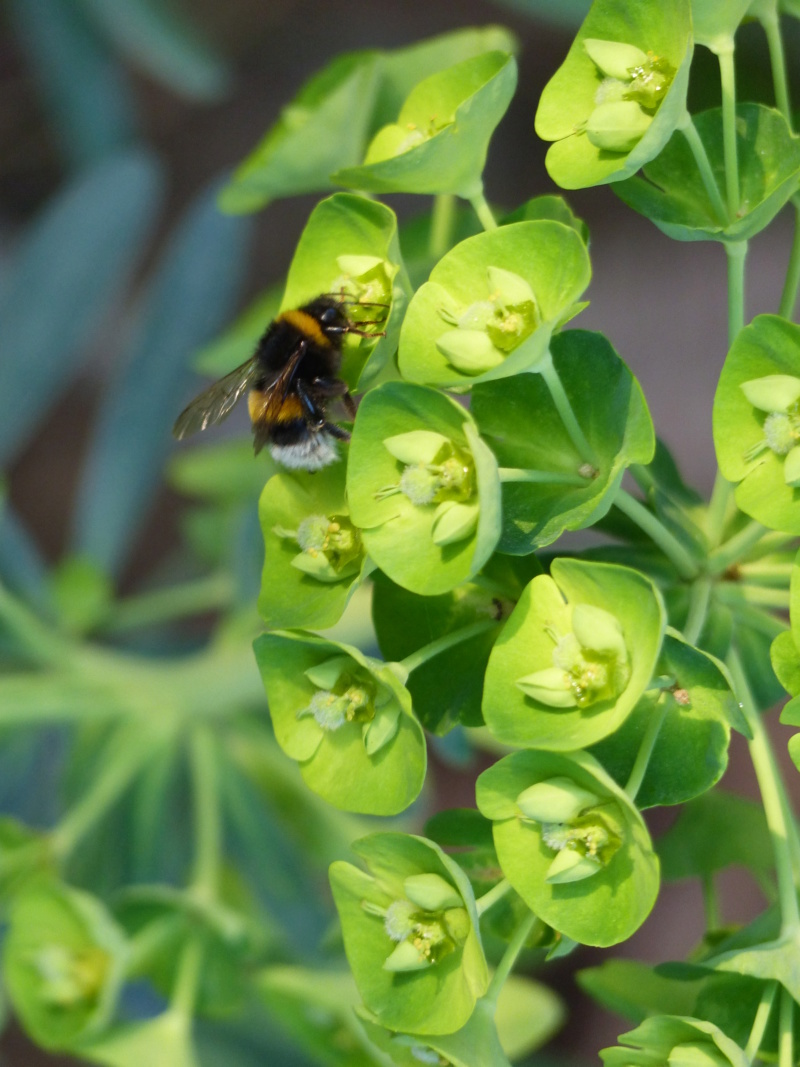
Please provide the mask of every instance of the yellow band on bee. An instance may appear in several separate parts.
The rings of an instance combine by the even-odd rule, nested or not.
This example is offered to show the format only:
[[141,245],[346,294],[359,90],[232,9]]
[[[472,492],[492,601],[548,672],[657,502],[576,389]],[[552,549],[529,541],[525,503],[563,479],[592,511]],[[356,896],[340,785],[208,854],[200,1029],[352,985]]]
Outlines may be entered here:
[[284,321],[295,327],[302,335],[310,341],[324,347],[330,346],[330,340],[324,333],[316,319],[312,315],[300,310],[287,310],[279,315],[276,321]]

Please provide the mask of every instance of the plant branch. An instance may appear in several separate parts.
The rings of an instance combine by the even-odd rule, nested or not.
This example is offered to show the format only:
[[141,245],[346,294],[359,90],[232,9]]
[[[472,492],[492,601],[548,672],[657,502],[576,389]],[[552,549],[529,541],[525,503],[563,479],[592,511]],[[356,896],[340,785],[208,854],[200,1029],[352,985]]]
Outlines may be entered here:
[[798,288],[800,287],[800,195],[796,195],[791,199],[794,210],[794,227],[793,238],[786,278],[784,284],[779,307],[779,314],[785,318],[792,320],[793,314],[797,299]]
[[511,883],[505,878],[499,882],[495,886],[480,897],[476,899],[476,907],[479,917],[482,915],[497,902],[505,897],[511,889]]
[[778,982],[769,980],[764,986],[745,1050],[745,1055],[752,1064],[761,1046],[778,987]]
[[685,547],[665,525],[659,520],[657,516],[621,487],[614,498],[615,505],[642,530],[661,549],[684,579],[691,579],[697,576],[699,569],[697,562]]
[[216,743],[212,732],[207,725],[201,724],[195,727],[190,736],[190,764],[193,787],[193,795],[195,826],[195,852],[193,872],[191,881],[192,889],[210,901],[217,898],[219,887],[222,836]]
[[684,637],[689,644],[695,645],[703,629],[707,617],[713,583],[709,577],[701,576],[693,582],[690,591],[689,607],[686,621],[683,631]]
[[793,997],[786,988],[782,987],[780,993],[779,1022],[778,1049],[778,1067],[794,1067],[794,1035],[793,1031],[794,1005]]
[[652,711],[640,744],[635,761],[624,789],[631,802],[635,801],[645,775],[652,753],[669,706],[670,695],[663,691]]
[[567,432],[582,461],[589,464],[595,469],[599,466],[593,449],[584,434],[577,419],[552,359],[552,354],[549,350],[537,364],[535,370],[540,373],[549,391]]
[[777,10],[777,5],[771,8],[766,5],[755,14],[763,28],[767,41],[769,51],[776,105],[782,114],[792,132],[792,114],[787,75],[783,42]]
[[484,998],[495,1005],[499,994],[507,978],[511,972],[518,956],[537,921],[537,916],[532,912],[530,912],[520,920],[498,965],[491,980]]
[[219,573],[171,587],[143,593],[117,602],[103,628],[104,633],[117,634],[202,613],[228,607],[233,602],[234,584],[229,574]]
[[703,143],[698,133],[690,114],[686,112],[678,127],[686,139],[696,163],[703,184],[719,224],[724,226],[728,220],[728,214]]
[[497,228],[497,223],[482,191],[468,198],[484,230],[488,232]]
[[759,522],[752,520],[735,535],[710,553],[706,569],[710,575],[718,575],[723,573],[732,565],[742,559],[769,531]]
[[415,651],[400,661],[400,664],[409,674],[433,657],[466,640],[495,628],[498,623],[494,620],[486,620],[465,626],[446,634]]
[[430,221],[428,249],[431,258],[438,260],[447,252],[451,245],[455,216],[456,197],[451,194],[440,194],[434,197]]
[[738,334],[744,326],[745,319],[744,296],[744,269],[748,245],[746,241],[739,242],[725,242],[725,248],[728,266],[728,319],[729,347]]
[[544,484],[554,484],[578,487],[585,487],[590,480],[578,474],[534,470],[519,468],[510,468],[502,467],[498,469],[499,478],[501,482],[520,482]]
[[739,181],[736,136],[736,96],[733,37],[731,35],[726,42],[717,44],[715,48],[719,63],[722,97],[723,140],[728,218],[734,220],[739,210]]

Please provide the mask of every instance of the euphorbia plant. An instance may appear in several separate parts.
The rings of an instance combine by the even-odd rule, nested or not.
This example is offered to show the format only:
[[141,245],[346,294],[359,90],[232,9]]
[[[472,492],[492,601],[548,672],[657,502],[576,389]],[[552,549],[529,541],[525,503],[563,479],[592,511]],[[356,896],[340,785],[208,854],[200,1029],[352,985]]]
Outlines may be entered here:
[[[719,475],[708,502],[687,486],[656,432],[635,374],[602,334],[571,328],[592,275],[587,230],[560,198],[544,195],[504,211],[486,201],[482,172],[492,135],[517,85],[513,38],[497,27],[455,34],[402,51],[344,56],[310,83],[221,194],[224,208],[242,212],[291,191],[347,186],[318,203],[299,242],[283,294],[266,294],[256,309],[291,310],[323,292],[341,295],[356,325],[376,302],[385,310],[382,333],[348,337],[341,373],[360,406],[338,461],[320,472],[272,471],[258,509],[266,553],[255,652],[281,754],[270,759],[266,713],[227,724],[225,755],[263,782],[300,768],[291,804],[310,812],[325,857],[351,977],[281,964],[260,968],[253,988],[320,1064],[501,1066],[546,1038],[560,1014],[539,986],[511,976],[521,951],[541,964],[580,945],[609,947],[629,939],[651,913],[663,874],[703,881],[707,929],[689,964],[654,976],[632,961],[587,970],[580,979],[593,994],[642,1023],[602,1055],[608,1064],[742,1064],[777,1056],[782,1067],[796,1063],[794,1005],[800,998],[800,835],[761,715],[788,689],[784,722],[800,726],[800,577],[793,539],[800,534],[800,333],[791,320],[800,279],[800,241],[796,237],[776,312],[745,321],[746,246],[789,202],[800,217],[800,141],[794,136],[778,14],[799,15],[796,3],[596,0],[561,67],[545,89],[536,119],[551,177],[566,189],[605,184],[675,240],[714,240],[727,259],[729,336],[712,415]],[[68,1014],[59,1043],[106,1064],[127,1064],[106,1021],[123,978],[146,975],[160,988],[189,971],[204,1007],[196,951],[215,945],[209,976],[246,966],[254,945],[236,893],[219,880],[221,825],[201,796],[197,864],[188,889],[159,894],[144,886],[95,937],[86,904],[38,869],[69,849],[74,817],[48,846],[13,824],[6,828],[12,927],[5,959],[9,994],[34,1037],[56,1002]],[[474,808],[430,812],[425,731],[482,751]],[[740,103],[734,89],[735,36],[744,18],[762,22],[769,49],[776,100]],[[770,907],[744,929],[731,930],[719,912],[713,876],[736,861],[750,866],[770,895]],[[746,737],[764,809],[718,792],[733,729]],[[722,107],[696,116],[686,109],[695,44],[719,57]],[[376,196],[392,192],[435,196],[429,214],[404,226]],[[66,931],[26,941],[18,926],[58,901]],[[145,905],[181,948],[180,968],[141,933]],[[663,843],[652,840],[644,812],[653,806],[687,805]],[[212,734],[193,735],[192,762],[199,784],[214,778]],[[258,316],[248,312],[217,349],[217,357],[254,339]],[[161,746],[174,745],[193,705],[176,681],[175,716]],[[374,628],[365,634],[352,621],[371,590]],[[201,678],[192,691],[196,714],[214,714]],[[578,549],[561,534],[593,529],[603,534]],[[159,1016],[135,1030],[136,1049],[163,1025]],[[135,778],[150,755],[131,748],[126,773]],[[404,817],[368,834],[363,815]],[[218,642],[222,652],[241,635],[233,620]],[[339,846],[355,838],[356,867]],[[94,695],[91,660],[82,684]]]

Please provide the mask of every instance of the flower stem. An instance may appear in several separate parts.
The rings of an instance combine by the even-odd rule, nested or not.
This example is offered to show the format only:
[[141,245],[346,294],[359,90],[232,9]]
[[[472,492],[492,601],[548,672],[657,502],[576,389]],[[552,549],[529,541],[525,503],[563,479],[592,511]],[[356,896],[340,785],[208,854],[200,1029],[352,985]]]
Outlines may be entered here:
[[635,761],[624,790],[630,800],[634,803],[642,783],[659,733],[668,709],[670,697],[667,693],[663,693],[654,706],[641,741]]
[[400,664],[409,674],[430,659],[454,646],[481,634],[486,633],[497,626],[497,622],[492,619],[471,624],[450,632],[422,647],[400,661]]
[[728,317],[729,345],[732,345],[734,340],[743,327],[745,319],[744,298],[744,273],[745,261],[748,245],[746,240],[738,242],[725,242],[725,248],[728,264]]
[[207,899],[214,900],[218,896],[222,837],[216,743],[212,732],[207,725],[199,724],[190,735],[190,764],[193,787],[193,796],[195,819],[195,852],[192,879],[192,887]]
[[788,610],[790,603],[790,594],[788,589],[777,589],[739,582],[721,583],[717,586],[717,593],[721,602],[738,609],[740,603],[744,602],[750,605],[771,610]]
[[744,1051],[747,1059],[752,1063],[760,1048],[779,984],[775,981],[769,981],[764,986],[748,1040]]
[[234,585],[230,575],[220,573],[175,586],[145,593],[122,600],[116,604],[108,621],[103,628],[105,633],[119,634],[140,628],[223,608],[229,606],[233,600]]
[[776,4],[771,10],[768,5],[763,5],[756,15],[761,24],[766,37],[769,51],[776,105],[784,117],[792,132],[792,115],[787,76],[782,35],[780,29],[780,23]]
[[739,210],[739,183],[736,138],[736,96],[733,37],[731,35],[726,41],[716,43],[715,48],[719,63],[722,97],[723,140],[728,218],[734,221]]
[[646,533],[671,561],[683,579],[694,579],[698,573],[698,564],[689,552],[670,530],[666,528],[658,518],[638,500],[620,488],[614,499],[615,505],[629,518]]
[[479,917],[500,900],[504,898],[511,889],[511,885],[509,881],[504,878],[488,891],[476,900],[476,907]]
[[690,114],[686,112],[678,127],[685,137],[697,165],[700,176],[714,212],[720,225],[725,225],[728,217],[725,206],[703,143],[698,133]]
[[712,580],[705,575],[696,579],[692,584],[690,591],[689,609],[683,633],[687,642],[692,645],[696,644],[705,624],[707,616],[712,588]]
[[712,874],[704,874],[701,881],[705,920],[707,930],[715,930],[719,928],[720,924],[719,903],[713,876]]
[[431,258],[438,260],[447,252],[451,245],[455,216],[455,196],[451,194],[438,194],[434,199],[430,222],[428,249]]
[[42,623],[37,616],[9,592],[4,585],[0,582],[0,628],[19,643],[33,662],[49,665],[68,665],[71,661],[74,648],[73,643],[62,636],[54,629]]
[[599,466],[593,449],[582,431],[560,378],[553,362],[552,354],[549,350],[537,364],[535,370],[540,373],[549,391],[567,432],[582,461],[589,464],[595,469]]
[[199,934],[195,934],[187,940],[182,949],[170,1001],[169,1011],[177,1016],[188,1025],[193,1016],[200,982],[204,951],[204,939]]
[[784,798],[785,789],[771,749],[762,718],[754,704],[747,680],[737,650],[732,648],[728,657],[728,664],[736,693],[753,737],[748,743],[751,758],[760,789],[775,857],[780,910],[782,922],[781,934],[786,935],[800,930],[800,915],[796,890],[794,884],[791,852],[789,840],[788,803]]
[[716,547],[721,543],[727,523],[733,495],[733,483],[729,482],[718,470],[706,514],[706,531],[709,542],[712,547]]
[[476,213],[481,224],[485,231],[491,231],[497,228],[497,223],[491,210],[486,200],[482,190],[473,196],[469,197],[469,201]]
[[727,541],[710,553],[706,569],[710,575],[718,575],[723,573],[733,564],[739,562],[762,538],[768,532],[767,528],[757,521],[753,520]]
[[519,482],[564,485],[585,487],[590,480],[577,474],[548,471],[531,470],[519,468],[508,468],[502,467],[498,469],[499,478],[501,482]]
[[787,272],[779,308],[779,314],[785,318],[791,319],[797,299],[798,288],[800,287],[800,196],[796,195],[792,200],[794,211],[794,229],[792,245]]
[[794,1001],[792,996],[787,989],[782,987],[780,995],[778,1047],[778,1067],[793,1067],[794,1061],[794,1035],[793,1031]]
[[522,918],[514,931],[507,947],[493,975],[485,996],[485,1000],[496,1004],[500,992],[507,978],[511,972],[518,956],[538,919],[534,912],[530,912]]

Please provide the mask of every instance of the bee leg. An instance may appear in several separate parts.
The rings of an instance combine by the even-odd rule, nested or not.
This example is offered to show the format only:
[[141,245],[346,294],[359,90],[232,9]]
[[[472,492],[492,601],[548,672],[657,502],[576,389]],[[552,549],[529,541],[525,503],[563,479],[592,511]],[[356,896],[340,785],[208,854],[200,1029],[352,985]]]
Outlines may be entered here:
[[323,425],[325,430],[331,436],[343,441],[349,441],[351,438],[351,434],[335,424],[327,422]]
[[332,379],[318,378],[313,381],[312,386],[316,395],[328,398],[340,398],[349,417],[355,419],[356,405],[345,383],[339,379]]
[[310,428],[316,431],[320,430],[326,425],[325,414],[316,403],[307,386],[301,379],[296,379],[296,387],[298,396],[306,412]]

